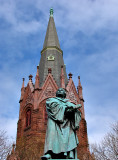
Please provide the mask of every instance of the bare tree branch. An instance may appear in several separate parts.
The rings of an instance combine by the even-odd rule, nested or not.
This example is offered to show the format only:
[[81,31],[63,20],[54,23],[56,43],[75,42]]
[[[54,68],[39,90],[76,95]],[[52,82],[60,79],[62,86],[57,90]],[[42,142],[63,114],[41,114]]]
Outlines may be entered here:
[[93,152],[96,160],[118,160],[118,122],[116,122],[113,126],[112,124],[111,131],[112,132],[107,133],[107,134],[103,139],[103,141],[99,144],[92,144],[91,147],[91,152]]
[[7,156],[11,149],[11,145],[9,145],[9,141],[5,131],[1,131],[0,129],[0,160],[5,160]]

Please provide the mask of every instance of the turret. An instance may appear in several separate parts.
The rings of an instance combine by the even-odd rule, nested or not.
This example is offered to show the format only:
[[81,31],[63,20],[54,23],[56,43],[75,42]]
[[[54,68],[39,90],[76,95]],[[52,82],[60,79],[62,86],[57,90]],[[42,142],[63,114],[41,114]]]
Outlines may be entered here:
[[35,89],[39,89],[39,66],[37,66],[37,71],[35,79]]
[[39,78],[40,80],[39,75],[39,66],[37,66],[37,71],[35,79],[35,83],[34,96],[34,109],[37,109],[38,108],[38,104],[39,92]]
[[78,85],[77,90],[78,88],[78,93],[81,105],[82,105],[81,111],[82,113],[82,118],[86,119],[85,118],[84,105],[83,93],[82,92],[82,87],[80,79],[80,76],[78,76]]
[[25,87],[24,84],[25,78],[23,78],[22,86],[21,91],[21,97],[19,102],[21,102],[23,99],[25,91]]
[[78,85],[77,90],[78,88],[78,94],[80,99],[83,99],[82,88],[81,81],[80,80],[80,76],[78,76]]

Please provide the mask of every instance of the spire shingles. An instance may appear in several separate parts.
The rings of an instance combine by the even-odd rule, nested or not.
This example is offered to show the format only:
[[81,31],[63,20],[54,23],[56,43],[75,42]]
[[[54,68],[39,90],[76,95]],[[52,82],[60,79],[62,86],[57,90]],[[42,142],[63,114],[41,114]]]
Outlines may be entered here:
[[53,16],[53,12],[51,11],[52,9],[50,11],[50,17],[48,25],[46,34],[44,43],[43,48],[44,49],[48,47],[58,47],[60,50],[60,46],[57,33],[55,25]]

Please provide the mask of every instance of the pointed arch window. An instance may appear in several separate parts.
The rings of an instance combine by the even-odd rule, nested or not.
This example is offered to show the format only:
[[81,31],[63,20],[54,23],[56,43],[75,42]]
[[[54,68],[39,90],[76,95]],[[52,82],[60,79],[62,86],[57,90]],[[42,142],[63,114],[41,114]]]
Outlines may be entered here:
[[28,109],[26,112],[26,127],[30,126],[31,124],[31,109]]

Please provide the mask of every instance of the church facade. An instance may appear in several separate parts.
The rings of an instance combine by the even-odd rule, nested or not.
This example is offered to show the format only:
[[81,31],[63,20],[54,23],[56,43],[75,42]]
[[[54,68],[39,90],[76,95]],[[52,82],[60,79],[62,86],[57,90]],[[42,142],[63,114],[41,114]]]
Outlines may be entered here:
[[80,110],[82,114],[82,119],[81,119],[79,131],[77,132],[79,143],[77,150],[78,154],[78,158],[81,160],[92,160],[93,158],[89,150],[88,138],[87,133],[87,124],[85,118],[84,105],[84,101],[82,91],[82,86],[80,80],[80,76],[78,76],[78,83],[77,90],[72,79],[72,73],[69,73],[67,78],[66,69],[64,63],[63,56],[63,52],[60,47],[60,46],[53,16],[53,11],[51,8],[50,12],[50,16],[44,43],[43,48],[41,52],[41,57],[40,62],[37,68],[34,84],[32,80],[32,75],[29,75],[29,81],[26,87],[24,84],[25,79],[23,77],[23,82],[21,90],[21,97],[19,102],[20,104],[19,119],[17,125],[17,130],[16,147],[13,145],[12,153],[8,155],[7,160],[38,160],[43,154],[45,138],[47,122],[46,103],[46,99],[52,97],[56,97],[56,92],[58,88],[62,88],[66,89],[67,97],[65,97],[75,104],[81,103],[82,107]]

